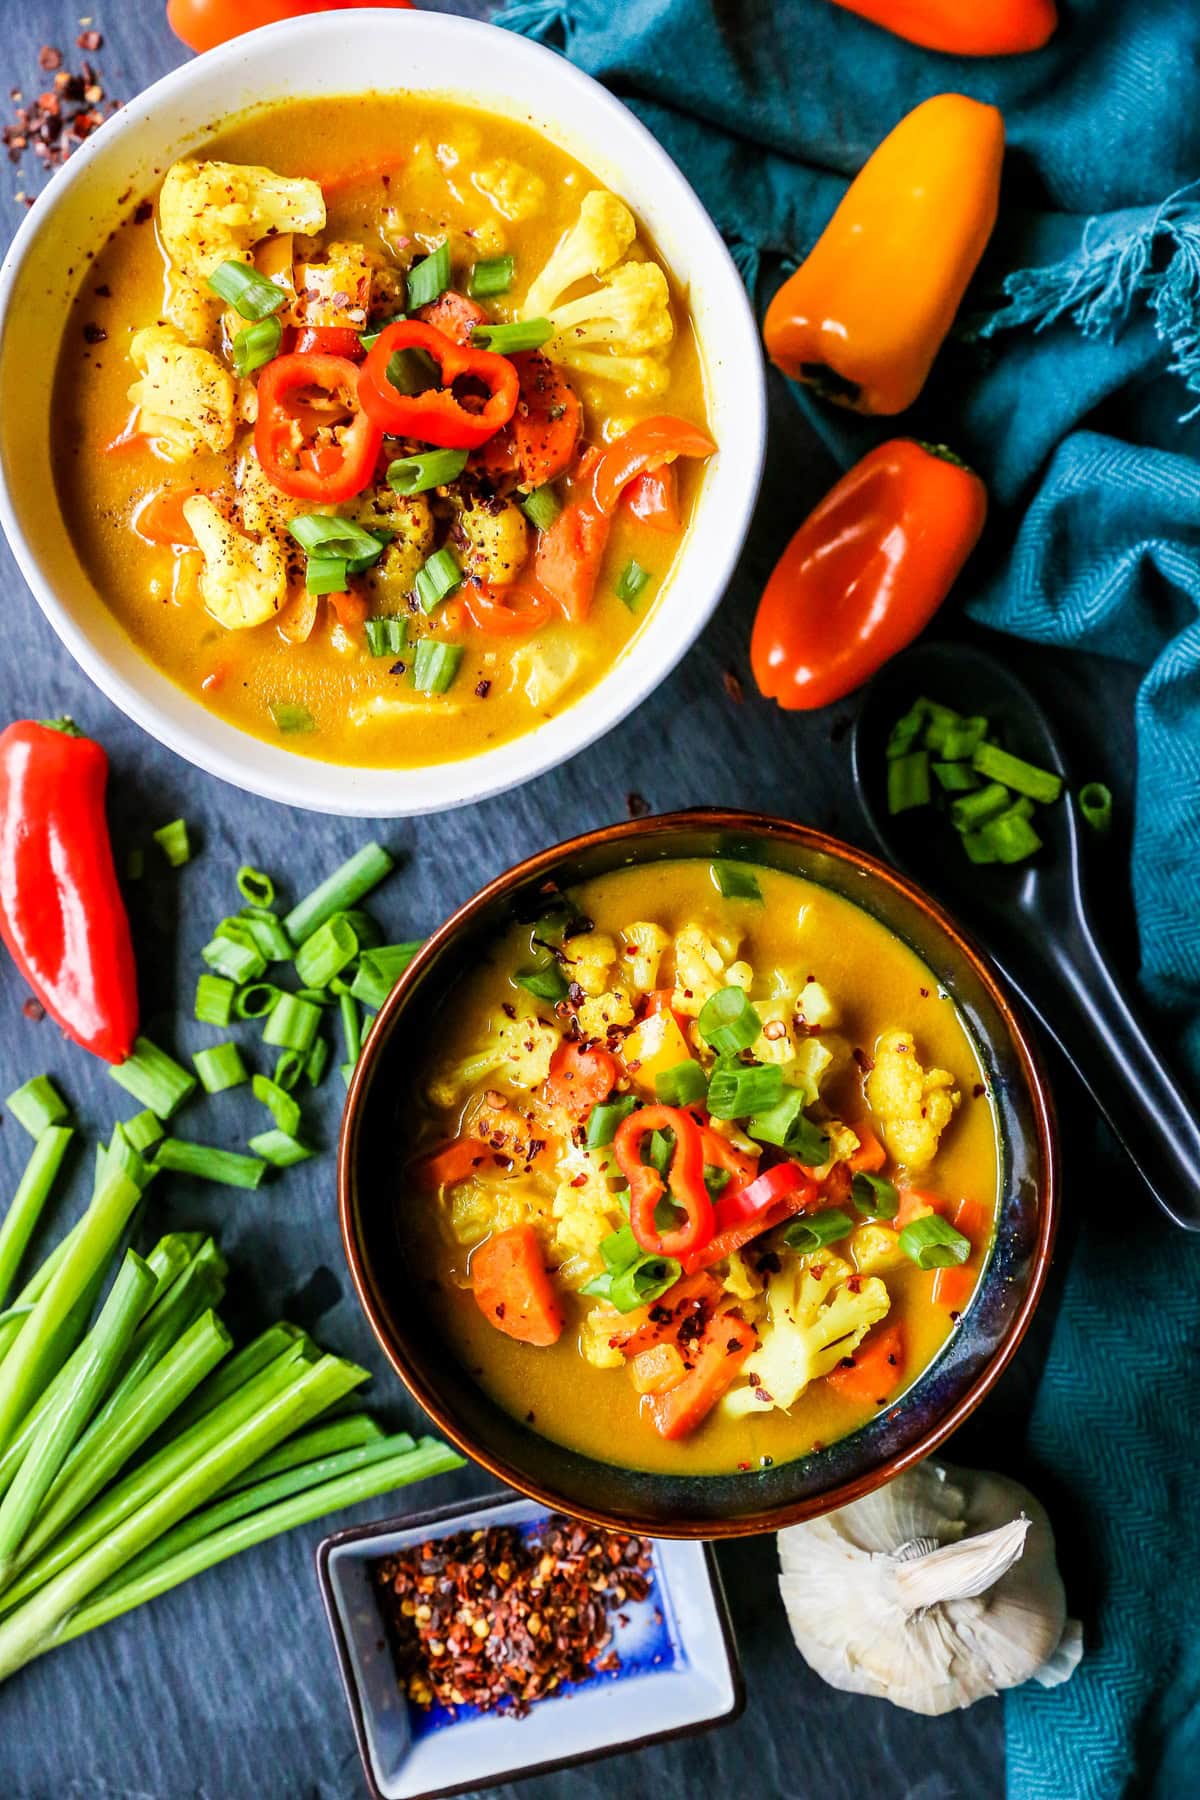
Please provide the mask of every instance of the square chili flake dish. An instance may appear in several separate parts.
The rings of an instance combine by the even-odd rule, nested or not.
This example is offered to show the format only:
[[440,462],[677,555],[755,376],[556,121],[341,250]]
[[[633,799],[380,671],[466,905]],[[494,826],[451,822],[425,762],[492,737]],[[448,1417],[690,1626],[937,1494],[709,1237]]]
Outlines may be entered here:
[[[369,1789],[377,1800],[427,1800],[679,1736],[735,1719],[744,1706],[744,1691],[721,1584],[710,1547],[691,1542],[613,1539],[528,1501],[500,1494],[473,1506],[460,1504],[345,1531],[327,1538],[316,1553],[320,1584]],[[453,1703],[444,1655],[423,1664],[417,1651],[413,1579],[424,1563],[459,1576],[475,1533],[483,1533],[479,1564],[455,1594],[455,1611],[488,1610],[483,1563],[489,1543],[507,1558],[501,1612],[528,1614],[529,1566],[522,1567],[522,1547],[530,1547],[536,1584],[536,1555],[544,1543],[563,1551],[572,1566],[605,1571],[606,1594],[593,1574],[590,1641],[531,1661],[528,1636],[513,1646],[522,1671],[502,1697],[500,1681],[479,1682],[478,1697],[500,1704]],[[534,1612],[535,1638],[547,1628]]]

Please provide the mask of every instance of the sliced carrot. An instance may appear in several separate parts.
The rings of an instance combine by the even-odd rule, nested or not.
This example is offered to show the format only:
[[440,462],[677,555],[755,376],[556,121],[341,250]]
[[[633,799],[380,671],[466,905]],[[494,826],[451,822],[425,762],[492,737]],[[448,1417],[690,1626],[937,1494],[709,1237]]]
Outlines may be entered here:
[[131,421],[117,437],[102,446],[104,454],[113,454],[127,451],[148,449],[153,441],[146,433],[135,430]]
[[573,387],[563,372],[544,355],[536,351],[513,356],[519,375],[519,402],[513,422],[514,441],[523,485],[534,489],[563,475],[575,460],[582,431],[582,407]]
[[302,588],[297,591],[277,616],[275,622],[280,635],[289,643],[302,643],[308,640],[315,626],[319,605],[319,598]]
[[699,1317],[704,1322],[722,1300],[725,1291],[712,1275],[700,1272],[682,1278],[652,1305],[626,1315],[609,1340],[613,1346],[622,1349],[627,1357],[632,1357],[660,1343],[677,1343],[683,1325]]
[[964,1310],[975,1287],[978,1272],[968,1264],[939,1268],[931,1272],[930,1297],[933,1304],[949,1312],[958,1313]]
[[900,1188],[898,1192],[899,1201],[897,1214],[893,1222],[894,1229],[900,1231],[915,1219],[944,1211],[946,1206],[941,1198],[926,1191],[916,1189]]
[[575,624],[586,620],[591,608],[610,529],[610,519],[579,502],[567,505],[548,530],[539,535],[534,566],[535,578],[553,597],[567,620]]
[[854,1354],[832,1371],[828,1377],[829,1384],[846,1398],[862,1403],[882,1405],[896,1388],[903,1374],[905,1355],[902,1325],[885,1324],[870,1332]]
[[735,1314],[722,1314],[710,1321],[699,1347],[693,1366],[680,1382],[663,1393],[647,1396],[646,1408],[656,1428],[663,1437],[672,1440],[688,1435],[701,1423],[731,1385],[756,1344],[757,1336],[752,1327]]
[[476,326],[489,323],[489,316],[485,309],[469,297],[448,289],[435,300],[419,308],[414,317],[434,327],[455,342],[466,345],[470,343],[472,333]]
[[183,511],[184,502],[196,495],[197,490],[190,486],[169,484],[156,490],[142,503],[133,516],[133,526],[138,535],[151,544],[166,546],[195,546],[196,540]]
[[319,183],[326,198],[372,181],[383,182],[394,173],[405,167],[409,159],[408,152],[397,152],[391,154],[353,164],[319,179]]
[[229,665],[224,662],[217,662],[201,680],[201,687],[203,691],[210,693],[218,691],[228,678],[230,671]]
[[347,591],[332,593],[327,596],[340,623],[346,629],[352,629],[363,624],[368,614],[369,608],[367,600],[360,594]]
[[552,1058],[543,1088],[543,1096],[548,1105],[562,1106],[572,1117],[582,1118],[593,1106],[607,1099],[618,1079],[618,1067],[614,1057],[604,1050],[569,1042],[561,1045]]
[[877,1136],[864,1124],[860,1122],[852,1127],[859,1140],[859,1147],[847,1161],[851,1173],[876,1173],[885,1166],[887,1159],[887,1152]]
[[682,527],[678,495],[678,480],[675,465],[669,464],[638,476],[624,489],[623,504],[634,517],[653,529],[676,535]]
[[472,472],[480,474],[499,490],[516,482],[519,472],[513,425],[509,423],[477,449],[470,453],[467,466]]
[[468,582],[460,591],[466,617],[477,630],[501,636],[526,636],[540,629],[554,617],[556,609],[552,597],[529,575],[513,584],[496,589],[482,583]]
[[487,1144],[474,1136],[462,1136],[413,1163],[413,1175],[421,1186],[430,1189],[453,1185],[467,1179],[480,1168],[493,1166],[494,1158]]
[[545,1266],[536,1231],[528,1223],[511,1227],[487,1239],[472,1255],[470,1270],[475,1301],[489,1322],[506,1335],[534,1346],[545,1347],[557,1342],[565,1324],[564,1314]]
[[639,1394],[660,1394],[677,1385],[686,1375],[686,1366],[677,1345],[664,1342],[641,1351],[630,1361],[630,1371],[634,1387]]
[[992,1212],[975,1199],[963,1197],[953,1211],[952,1221],[956,1229],[970,1240],[974,1251],[978,1252],[984,1245],[989,1237],[993,1221]]

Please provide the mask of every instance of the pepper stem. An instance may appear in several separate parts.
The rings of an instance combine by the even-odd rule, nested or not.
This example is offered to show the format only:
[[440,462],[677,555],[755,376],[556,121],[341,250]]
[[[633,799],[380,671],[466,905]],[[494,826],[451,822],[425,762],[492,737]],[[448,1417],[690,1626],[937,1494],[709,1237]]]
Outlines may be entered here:
[[68,715],[57,719],[45,719],[35,721],[45,728],[72,737],[80,737],[84,735],[74,721]]
[[917,439],[918,446],[929,455],[939,460],[946,462],[971,474],[975,473],[974,469],[961,457],[944,444],[936,444]]

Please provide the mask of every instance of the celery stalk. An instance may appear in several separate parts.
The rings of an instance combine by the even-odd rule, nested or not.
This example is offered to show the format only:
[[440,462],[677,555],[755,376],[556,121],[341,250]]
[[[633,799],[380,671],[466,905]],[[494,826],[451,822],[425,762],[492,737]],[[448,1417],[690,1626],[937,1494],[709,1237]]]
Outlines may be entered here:
[[[342,1418],[322,1421],[306,1432],[286,1441],[268,1456],[238,1477],[230,1490],[254,1484],[302,1464],[344,1451],[384,1441],[384,1431],[369,1415],[358,1413]],[[394,1452],[402,1448],[398,1436],[390,1440]],[[406,1448],[413,1448],[414,1439],[409,1438]]]
[[[49,1648],[60,1638],[72,1613],[102,1584],[109,1580],[133,1558],[186,1515],[206,1503],[220,1487],[369,1376],[366,1370],[332,1356],[322,1356],[315,1364],[303,1366],[300,1375],[234,1428],[224,1429],[203,1453],[193,1448],[182,1470],[80,1555],[74,1553],[67,1567],[0,1623],[0,1681]],[[301,1517],[321,1488],[282,1504],[299,1510]],[[199,1544],[184,1556],[204,1562]],[[261,1513],[241,1523],[242,1532],[252,1528]],[[375,1473],[387,1465],[376,1465],[374,1471],[358,1471],[358,1480]],[[160,1579],[172,1565],[157,1572]],[[217,1554],[231,1553],[218,1545]]]
[[[230,1333],[212,1311],[203,1314],[162,1358],[109,1421],[103,1436],[95,1439],[85,1434],[69,1457],[47,1497],[43,1513],[21,1547],[15,1564],[18,1572],[46,1550],[199,1385],[231,1347]],[[0,1611],[22,1595],[20,1583],[0,1599]]]
[[0,1226],[0,1308],[8,1297],[20,1263],[42,1211],[50,1196],[54,1182],[73,1135],[72,1129],[60,1126],[50,1126],[38,1137],[9,1207]]
[[123,1229],[140,1197],[137,1185],[119,1173],[108,1178],[85,1215],[83,1225],[19,1333],[0,1367],[0,1451],[7,1445],[45,1381],[44,1366],[53,1349],[54,1337],[99,1270],[106,1266]]
[[[335,1511],[376,1497],[402,1486],[462,1467],[465,1459],[436,1439],[422,1439],[415,1449],[369,1465],[283,1500],[210,1534],[126,1584],[119,1580],[78,1608],[54,1638],[54,1644],[67,1642],[118,1617],[243,1550]],[[0,1645],[2,1649],[6,1625],[0,1623]]]
[[[21,1565],[26,1570],[15,1593],[3,1596],[6,1606],[60,1573],[147,1503],[157,1492],[175,1482],[185,1471],[280,1394],[297,1384],[318,1354],[297,1346],[285,1353],[197,1425],[169,1441],[130,1472],[121,1482],[106,1491],[75,1523],[70,1531],[58,1536],[31,1568],[22,1554]],[[230,1478],[244,1465],[231,1469]]]
[[130,1250],[119,1269],[97,1322],[80,1347],[77,1367],[45,1415],[0,1507],[0,1586],[8,1577],[15,1555],[43,1501],[80,1434],[114,1378],[120,1360],[156,1282],[149,1265]]

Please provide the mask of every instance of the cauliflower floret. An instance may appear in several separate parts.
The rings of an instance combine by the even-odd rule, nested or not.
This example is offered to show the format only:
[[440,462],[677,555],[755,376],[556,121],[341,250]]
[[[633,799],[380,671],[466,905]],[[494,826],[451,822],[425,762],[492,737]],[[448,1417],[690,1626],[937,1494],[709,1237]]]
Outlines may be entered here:
[[500,157],[475,169],[472,178],[475,188],[485,195],[501,216],[510,221],[521,222],[533,218],[544,208],[546,185],[543,178],[512,159]]
[[962,1100],[951,1073],[939,1068],[924,1069],[917,1057],[911,1033],[893,1029],[882,1036],[876,1045],[874,1066],[866,1082],[866,1100],[881,1123],[888,1151],[899,1164],[914,1172],[925,1168],[933,1161],[941,1135]]
[[823,1029],[836,1021],[836,1006],[827,990],[820,982],[810,979],[801,990],[797,1002],[797,1010],[807,1027]]
[[457,522],[467,541],[463,561],[465,573],[493,587],[504,587],[515,581],[528,554],[528,522],[516,503],[508,502],[497,510],[483,504],[473,503],[462,509]]
[[425,494],[406,498],[395,494],[389,487],[368,490],[348,507],[348,516],[369,530],[386,530],[393,534],[381,557],[362,578],[369,592],[385,611],[400,611],[414,588],[417,574],[433,548],[435,529],[433,515]]
[[604,190],[594,190],[585,196],[576,223],[559,243],[545,267],[529,289],[523,309],[524,316],[532,318],[548,316],[554,304],[578,282],[587,277],[598,277],[618,262],[635,240],[637,227],[632,213],[617,197]]
[[264,167],[212,161],[180,161],[168,169],[159,198],[159,230],[166,253],[176,267],[204,280],[225,260],[247,261],[255,244],[272,234],[294,232],[312,235],[324,229],[327,214],[320,184],[308,179],[283,177]]
[[455,1186],[450,1201],[450,1224],[453,1235],[460,1244],[473,1247],[494,1231],[505,1230],[520,1224],[539,1224],[544,1221],[548,1210],[548,1199],[530,1184],[514,1180],[486,1183],[472,1178]]
[[363,244],[349,242],[334,242],[329,245],[322,261],[298,264],[295,271],[295,321],[311,328],[365,329],[371,302],[375,270],[380,259],[373,256]]
[[850,1160],[860,1147],[860,1139],[852,1127],[835,1118],[827,1118],[812,1122],[828,1141],[829,1153],[824,1163],[812,1168],[813,1178],[819,1182],[826,1180],[836,1164]]
[[244,629],[265,623],[281,610],[287,599],[287,568],[283,553],[273,533],[254,541],[238,530],[207,495],[196,494],[183,501],[183,513],[205,560],[199,584],[200,595],[208,612],[228,629]]
[[856,1268],[861,1274],[874,1275],[904,1266],[907,1257],[900,1245],[898,1232],[880,1223],[868,1223],[860,1226],[850,1235],[849,1248]]
[[806,1104],[812,1105],[818,1098],[822,1082],[835,1060],[833,1052],[824,1041],[814,1038],[805,1038],[797,1042],[794,1055],[783,1067],[784,1080],[787,1085],[802,1088],[806,1095]]
[[212,352],[187,344],[174,327],[155,325],[138,330],[130,343],[130,356],[141,377],[128,388],[128,399],[138,410],[138,429],[157,441],[162,452],[177,462],[189,459],[204,449],[219,453],[232,445],[235,429],[236,392],[231,374]]
[[670,942],[666,932],[656,923],[645,921],[635,921],[621,932],[622,946],[626,953],[624,965],[627,976],[635,990],[644,993],[654,990],[657,986],[660,961]]
[[551,626],[535,639],[520,646],[512,655],[512,674],[514,687],[521,687],[532,707],[547,709],[567,690],[578,674],[581,666],[580,654],[564,632],[557,632]]
[[528,1091],[540,1086],[547,1076],[551,1059],[560,1042],[560,1030],[529,1012],[520,1013],[512,1020],[503,1016],[490,1022],[484,1041],[475,1053],[459,1062],[445,1065],[436,1072],[428,1087],[429,1100],[437,1107],[448,1107],[460,1103],[478,1083],[491,1076],[499,1076],[515,1088]]
[[611,985],[618,954],[616,945],[612,937],[605,933],[589,932],[570,938],[564,946],[569,980],[579,984],[586,996],[595,997],[605,992]]
[[581,1287],[604,1268],[599,1246],[623,1221],[618,1201],[608,1185],[607,1174],[615,1166],[607,1155],[572,1146],[559,1160],[560,1181],[550,1209],[555,1223],[555,1247],[564,1259],[571,1259],[570,1285]]
[[603,1369],[624,1367],[625,1362],[624,1352],[611,1341],[615,1333],[624,1327],[624,1316],[606,1303],[600,1301],[584,1315],[579,1340],[581,1350],[585,1358],[592,1366]]
[[[727,1271],[722,1282],[723,1288],[742,1303],[756,1302],[764,1292],[765,1279],[753,1269],[740,1252],[733,1251],[727,1261]],[[742,1312],[746,1316],[746,1307],[743,1303]]]
[[586,1038],[604,1038],[612,1026],[632,1026],[635,1017],[633,1004],[627,994],[618,989],[612,989],[585,1000],[579,1008],[577,1016],[579,1025]]
[[189,343],[211,350],[218,348],[220,338],[221,302],[207,287],[192,276],[171,266],[166,273],[163,302],[163,316]]
[[272,483],[260,464],[252,439],[247,439],[239,457],[235,480],[238,510],[243,528],[251,536],[260,536],[277,529],[296,516],[317,511],[336,512],[333,506],[323,507],[286,495]]
[[597,377],[623,382],[629,391],[658,393],[667,383],[666,367],[655,359],[666,351],[675,335],[666,276],[656,263],[628,262],[608,272],[597,289],[556,307],[548,315],[556,331],[544,348],[552,359]]
[[823,1250],[802,1257],[785,1257],[778,1272],[769,1277],[767,1288],[768,1319],[760,1328],[761,1343],[744,1364],[743,1374],[758,1380],[734,1387],[721,1402],[727,1412],[740,1416],[773,1408],[788,1410],[811,1382],[829,1373],[845,1357],[854,1352],[869,1329],[887,1314],[890,1304],[889,1290],[879,1278],[857,1276],[846,1261]]
[[687,925],[675,937],[675,978],[672,1004],[677,1011],[688,1016],[697,1016],[709,998],[727,984],[729,965],[737,951],[736,939],[728,948],[715,942],[708,932],[696,925]]

